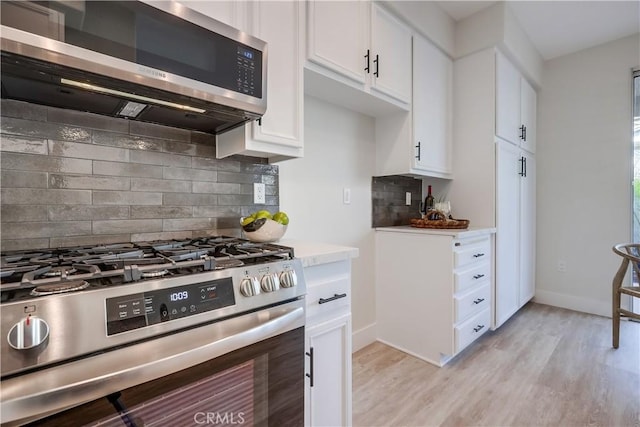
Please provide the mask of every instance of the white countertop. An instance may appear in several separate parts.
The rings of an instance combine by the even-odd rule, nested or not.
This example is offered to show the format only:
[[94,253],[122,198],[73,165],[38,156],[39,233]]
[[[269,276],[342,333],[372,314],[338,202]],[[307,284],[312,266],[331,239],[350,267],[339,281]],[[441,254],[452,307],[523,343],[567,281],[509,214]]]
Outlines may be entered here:
[[496,232],[496,228],[480,227],[470,227],[466,229],[436,229],[420,228],[408,226],[394,226],[390,227],[379,227],[374,230],[381,232],[391,232],[410,233],[430,235],[447,235],[452,236],[455,238],[466,238],[484,235],[488,234],[492,234]]
[[307,267],[359,257],[359,249],[355,247],[351,247],[315,242],[304,241],[288,239],[283,239],[275,243],[283,245],[293,247],[295,257],[302,260],[303,267]]

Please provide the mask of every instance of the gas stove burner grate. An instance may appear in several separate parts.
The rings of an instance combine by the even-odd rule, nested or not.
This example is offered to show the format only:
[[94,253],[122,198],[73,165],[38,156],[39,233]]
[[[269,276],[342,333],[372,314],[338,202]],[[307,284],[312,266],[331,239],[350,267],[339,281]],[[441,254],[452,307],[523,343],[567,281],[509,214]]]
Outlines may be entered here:
[[239,267],[245,265],[245,263],[240,260],[236,259],[230,259],[226,260],[221,260],[216,262],[215,267],[216,270],[220,270],[222,269]]
[[[90,288],[96,287],[117,286],[143,280],[162,280],[210,271],[238,268],[294,259],[293,248],[268,243],[252,242],[242,238],[220,236],[216,237],[205,237],[198,238],[113,244],[113,245],[46,249],[0,253],[0,289],[3,303],[9,300],[25,299],[37,296],[86,289],[85,280]],[[68,285],[73,282],[81,284],[77,287]]]
[[69,266],[57,266],[53,267],[48,271],[42,274],[43,276],[48,277],[60,277],[64,275],[71,275],[77,272],[77,271],[78,270],[73,267]]
[[72,281],[70,282],[65,282],[50,284],[46,284],[40,285],[35,288],[31,290],[31,296],[41,296],[64,293],[78,291],[87,288],[90,284],[86,281]]
[[142,278],[153,278],[162,277],[168,274],[169,272],[166,268],[162,270],[146,272],[141,273]]

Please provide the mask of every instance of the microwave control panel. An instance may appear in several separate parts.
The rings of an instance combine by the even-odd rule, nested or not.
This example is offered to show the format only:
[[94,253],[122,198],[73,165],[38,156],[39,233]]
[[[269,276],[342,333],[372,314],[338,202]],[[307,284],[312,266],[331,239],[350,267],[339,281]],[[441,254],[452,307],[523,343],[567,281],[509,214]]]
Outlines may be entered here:
[[237,51],[237,91],[240,93],[256,97],[261,97],[260,93],[256,94],[256,75],[257,71],[256,62],[256,52],[243,46],[238,46]]

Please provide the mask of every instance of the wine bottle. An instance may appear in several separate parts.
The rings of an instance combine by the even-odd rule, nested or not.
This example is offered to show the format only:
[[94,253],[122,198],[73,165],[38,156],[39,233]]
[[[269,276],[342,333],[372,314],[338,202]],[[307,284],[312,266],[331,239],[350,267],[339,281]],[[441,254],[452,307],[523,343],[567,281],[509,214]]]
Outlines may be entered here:
[[429,211],[433,210],[434,208],[434,198],[432,195],[432,186],[428,184],[428,192],[427,196],[425,200],[425,214],[427,214],[428,216]]

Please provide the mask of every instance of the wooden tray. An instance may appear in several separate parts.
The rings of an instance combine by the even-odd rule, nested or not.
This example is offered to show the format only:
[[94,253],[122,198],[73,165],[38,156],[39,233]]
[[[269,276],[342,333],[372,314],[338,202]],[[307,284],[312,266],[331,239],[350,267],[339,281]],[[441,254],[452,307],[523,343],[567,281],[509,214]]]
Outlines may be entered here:
[[409,224],[413,227],[419,228],[440,229],[465,229],[469,227],[470,220],[460,219],[441,219],[437,220],[417,219],[411,219]]

